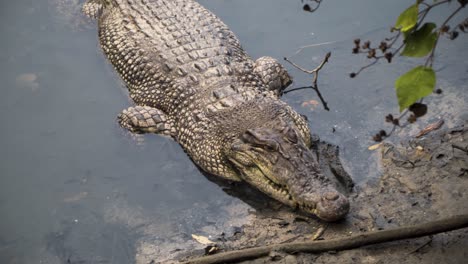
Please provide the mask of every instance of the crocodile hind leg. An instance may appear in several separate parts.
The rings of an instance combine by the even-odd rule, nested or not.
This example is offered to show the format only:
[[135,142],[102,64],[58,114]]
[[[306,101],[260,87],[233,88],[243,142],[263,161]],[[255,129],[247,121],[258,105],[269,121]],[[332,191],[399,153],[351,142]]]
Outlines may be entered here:
[[169,136],[173,136],[175,132],[171,123],[164,113],[158,109],[147,106],[137,106],[133,107],[130,107],[122,111],[118,116],[118,121],[121,127],[127,129],[131,132],[136,133],[152,133],[165,135]]
[[103,0],[89,0],[83,5],[82,10],[82,12],[87,16],[90,18],[95,19],[97,19],[100,15],[102,12],[104,6],[103,5]]
[[275,59],[271,57],[261,57],[255,61],[254,68],[254,72],[258,74],[261,78],[264,84],[267,86],[268,90],[273,91],[279,98],[282,94],[283,90],[287,88],[292,82],[292,77],[288,73],[284,67]]

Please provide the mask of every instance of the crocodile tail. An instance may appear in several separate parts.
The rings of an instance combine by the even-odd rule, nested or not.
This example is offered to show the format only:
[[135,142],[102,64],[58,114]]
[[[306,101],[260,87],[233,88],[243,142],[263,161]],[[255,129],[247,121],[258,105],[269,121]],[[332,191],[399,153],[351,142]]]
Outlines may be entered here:
[[104,7],[106,0],[87,0],[84,4],[82,8],[82,12],[87,16],[92,19],[98,19],[100,16]]

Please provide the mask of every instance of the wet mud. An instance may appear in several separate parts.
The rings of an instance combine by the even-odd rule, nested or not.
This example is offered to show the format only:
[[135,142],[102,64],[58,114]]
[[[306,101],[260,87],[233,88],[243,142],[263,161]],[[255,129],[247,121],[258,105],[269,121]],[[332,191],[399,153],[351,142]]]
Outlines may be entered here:
[[[350,196],[352,206],[350,214],[341,222],[328,224],[293,211],[272,201],[254,205],[256,209],[251,222],[243,226],[231,237],[220,237],[215,242],[218,251],[225,251],[274,244],[346,237],[355,234],[410,225],[462,214],[468,213],[468,123],[453,128],[439,130],[419,139],[413,139],[397,144],[384,143],[379,151],[382,176],[369,182],[356,186]],[[406,263],[464,263],[468,257],[468,229],[461,230],[415,239],[369,246],[358,249],[320,254],[300,254],[290,255],[279,252],[272,252],[269,257],[238,263]],[[190,253],[185,252],[185,260],[205,254],[201,249]]]

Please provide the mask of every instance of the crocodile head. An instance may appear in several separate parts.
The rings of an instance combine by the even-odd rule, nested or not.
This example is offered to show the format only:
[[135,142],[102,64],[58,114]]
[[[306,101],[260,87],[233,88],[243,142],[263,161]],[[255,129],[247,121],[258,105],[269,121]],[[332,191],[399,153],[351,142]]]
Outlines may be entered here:
[[296,131],[294,127],[286,126],[279,128],[261,128],[249,129],[235,139],[227,153],[227,157],[236,169],[242,179],[271,197],[294,208],[298,208],[304,211],[315,215],[324,221],[335,221],[344,217],[349,212],[349,203],[347,198],[336,190],[329,181],[320,171],[318,163],[314,155],[307,146],[303,138]]

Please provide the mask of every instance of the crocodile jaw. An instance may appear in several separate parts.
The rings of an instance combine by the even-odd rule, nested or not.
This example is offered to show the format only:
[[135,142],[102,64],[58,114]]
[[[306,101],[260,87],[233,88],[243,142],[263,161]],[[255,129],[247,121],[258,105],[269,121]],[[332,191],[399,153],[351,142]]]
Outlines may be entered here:
[[332,187],[330,182],[320,171],[314,156],[304,143],[298,140],[285,140],[282,136],[283,132],[272,129],[261,129],[250,130],[232,144],[231,149],[227,154],[227,158],[231,163],[238,173],[240,178],[271,197],[285,204],[314,215],[325,221],[335,221],[344,217],[349,212],[349,202],[347,198]]

